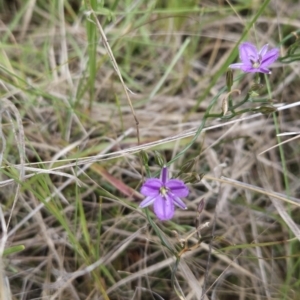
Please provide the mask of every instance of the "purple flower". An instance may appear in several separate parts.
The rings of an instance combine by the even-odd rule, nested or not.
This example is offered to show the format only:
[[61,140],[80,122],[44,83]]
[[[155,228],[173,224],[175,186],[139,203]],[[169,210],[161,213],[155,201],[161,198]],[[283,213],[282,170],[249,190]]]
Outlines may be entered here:
[[161,220],[168,220],[172,218],[174,214],[175,205],[183,209],[187,208],[183,201],[178,197],[185,197],[188,195],[189,191],[187,187],[182,180],[174,179],[168,179],[168,170],[166,166],[161,169],[160,179],[156,178],[148,178],[141,188],[141,193],[147,197],[141,202],[139,207],[143,208],[148,206],[153,203],[155,215]]
[[276,61],[279,55],[279,49],[275,48],[268,51],[268,44],[265,45],[258,51],[256,47],[252,44],[248,42],[243,42],[239,47],[239,57],[242,62],[240,63],[231,64],[229,67],[233,69],[240,69],[245,72],[255,73],[258,72],[269,74],[271,74],[271,72],[268,68],[272,63]]

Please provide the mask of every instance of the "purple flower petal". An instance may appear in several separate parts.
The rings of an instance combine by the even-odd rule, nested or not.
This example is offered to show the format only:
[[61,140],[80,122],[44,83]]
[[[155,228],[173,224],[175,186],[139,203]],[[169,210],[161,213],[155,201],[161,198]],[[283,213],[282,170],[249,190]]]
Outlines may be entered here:
[[243,42],[239,47],[239,55],[241,60],[244,64],[248,64],[251,63],[251,60],[256,61],[258,60],[258,53],[256,47],[252,44],[248,42]]
[[260,57],[262,57],[267,53],[268,49],[268,44],[264,45],[261,49],[258,54],[259,54]]
[[139,207],[142,208],[146,207],[150,205],[155,201],[157,197],[160,197],[158,196],[150,196],[146,197],[140,204]]
[[269,51],[262,57],[261,66],[263,68],[267,67],[271,64],[278,59],[279,55],[279,49],[277,48],[275,48]]
[[253,68],[253,66],[249,65],[243,65],[241,69],[245,72],[250,73],[254,73],[258,72],[258,69],[257,68]]
[[183,209],[187,209],[187,207],[183,201],[178,197],[174,195],[171,195],[172,198],[174,203],[179,207]]
[[160,179],[155,178],[151,178],[147,180],[146,181],[141,188],[141,193],[146,196],[156,196],[159,194],[160,190],[160,189],[163,185],[163,184]]
[[166,183],[166,187],[170,190],[171,193],[178,197],[185,197],[189,194],[189,190],[186,185],[185,185],[183,181],[176,179],[171,179]]
[[267,74],[271,74],[271,71],[269,69],[265,68],[259,67],[259,72]]
[[173,217],[175,208],[174,209],[174,204],[171,198],[167,195],[165,195],[165,197],[160,196],[156,197],[156,199],[154,203],[154,211],[157,217],[161,220],[168,220],[172,218]]
[[169,179],[168,172],[168,168],[165,166],[164,166],[161,171],[160,178],[160,179],[164,185],[168,180]]
[[236,63],[229,65],[229,68],[236,69],[241,69],[241,67],[245,64],[241,63]]

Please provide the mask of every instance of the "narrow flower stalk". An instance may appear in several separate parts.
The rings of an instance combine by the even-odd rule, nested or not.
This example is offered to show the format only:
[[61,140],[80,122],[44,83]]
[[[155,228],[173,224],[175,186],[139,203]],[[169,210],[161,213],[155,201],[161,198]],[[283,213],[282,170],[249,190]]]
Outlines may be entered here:
[[260,73],[271,74],[271,72],[268,68],[271,64],[277,60],[279,56],[279,48],[274,48],[268,51],[268,44],[264,45],[258,52],[257,48],[253,44],[248,42],[243,42],[239,47],[239,55],[241,63],[230,64],[232,65],[228,66],[233,69],[240,69],[245,72],[250,73]]
[[182,180],[174,179],[169,179],[168,173],[168,169],[165,165],[161,171],[160,178],[148,178],[141,188],[141,193],[147,197],[141,202],[140,207],[143,208],[153,204],[155,215],[161,220],[167,220],[171,219],[174,215],[175,209],[175,205],[183,209],[187,208],[183,201],[179,198],[188,196],[189,191],[187,187]]

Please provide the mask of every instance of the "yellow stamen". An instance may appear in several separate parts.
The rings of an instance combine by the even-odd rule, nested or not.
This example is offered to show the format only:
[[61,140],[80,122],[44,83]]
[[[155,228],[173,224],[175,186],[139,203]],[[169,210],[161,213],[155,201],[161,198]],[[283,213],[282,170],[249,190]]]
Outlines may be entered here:
[[164,196],[167,194],[168,190],[167,188],[163,186],[163,187],[160,188],[160,193],[163,197]]

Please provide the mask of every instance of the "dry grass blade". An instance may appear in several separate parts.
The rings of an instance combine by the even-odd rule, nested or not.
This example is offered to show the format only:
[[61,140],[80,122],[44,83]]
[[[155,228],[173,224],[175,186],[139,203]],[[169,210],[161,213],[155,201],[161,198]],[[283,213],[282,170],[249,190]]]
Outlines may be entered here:
[[5,274],[2,258],[0,258],[0,300],[10,300],[12,299],[11,290],[10,292],[9,282],[7,277]]
[[91,6],[90,1],[91,0],[85,0],[90,11],[88,13],[92,14],[98,28],[103,41],[104,45],[111,60],[113,66],[119,78],[121,83],[129,105],[134,119],[135,120],[137,135],[138,144],[140,144],[139,123],[128,92],[129,90],[125,84],[121,73],[113,53],[107,39],[103,29],[97,17],[97,16]]
[[[43,208],[44,208],[44,203],[41,203],[34,209],[24,218],[12,229],[8,232],[8,237],[11,236],[21,227],[31,218],[39,211]],[[72,183],[78,179],[71,176],[65,183],[58,188],[55,192],[45,199],[45,203],[49,202],[56,194],[60,192],[65,188]],[[129,134],[132,132],[132,129],[129,129],[121,136],[114,142],[109,145],[105,150],[100,153],[102,154],[108,152],[110,149],[116,145]],[[89,164],[85,164],[84,167],[77,171],[77,176],[79,176],[83,173],[91,166],[93,162]]]
[[[22,121],[22,119],[18,110],[12,102],[4,98],[1,100],[0,121],[2,121],[3,115],[5,113],[10,122],[13,129],[14,137],[16,141],[18,149],[20,160],[20,166],[19,175],[18,179],[13,181],[18,181],[16,185],[16,189],[11,211],[13,212],[18,200],[21,186],[20,182],[24,181],[25,175],[25,171],[24,167],[25,163],[25,148],[24,131]],[[12,299],[10,289],[9,282],[5,274],[3,263],[3,256],[6,244],[8,238],[7,229],[9,227],[12,216],[12,213],[10,215],[6,224],[4,216],[0,206],[0,214],[2,231],[2,235],[0,245],[0,300],[8,300]],[[1,158],[0,162],[2,166],[2,164],[4,153],[6,149],[6,140],[3,133],[1,127],[1,143],[2,141]],[[16,126],[11,116],[11,111],[16,119]],[[2,128],[2,123],[0,125]]]
[[279,147],[287,143],[289,143],[294,140],[300,138],[300,134],[299,136],[298,133],[293,133],[298,135],[294,137],[282,142],[267,149],[259,153],[259,155],[261,155],[277,147]]
[[273,191],[269,190],[269,191],[259,187],[251,185],[248,184],[243,182],[239,182],[235,180],[223,177],[221,178],[217,178],[213,176],[208,175],[204,175],[204,179],[208,179],[213,181],[215,182],[226,183],[232,185],[236,187],[245,189],[246,190],[255,191],[267,196],[272,197],[277,199],[294,205],[300,207],[300,199],[299,199],[292,197],[285,197],[285,195],[277,193]]
[[8,236],[7,235],[7,225],[4,218],[3,212],[1,206],[0,207],[0,218],[1,222],[2,236],[0,242],[0,300],[10,300],[12,299],[11,295],[9,282],[7,276],[6,277],[3,261],[3,256]]
[[[20,163],[19,178],[18,177],[19,182],[23,181],[25,177],[25,167],[24,169],[25,161],[25,138],[23,126],[22,121],[22,119],[18,110],[12,102],[4,98],[2,99],[1,100],[1,109],[0,114],[6,113],[11,123],[13,130],[14,135],[18,148],[19,155],[20,159]],[[13,203],[12,208],[12,212],[13,212],[19,196],[20,188],[21,188],[20,184],[21,183],[17,183],[14,200]],[[12,119],[10,111],[13,113],[16,119],[16,126],[14,123],[13,119]],[[13,214],[11,214],[6,225],[9,226],[12,215]],[[4,151],[4,149],[1,150]]]
[[[104,151],[105,154],[101,153],[94,156],[81,158],[76,159],[75,162],[69,163],[62,166],[52,168],[49,172],[68,168],[83,165],[90,164],[97,161],[102,161],[119,158],[123,157],[128,155],[137,153],[142,150],[146,150],[172,142],[191,137],[195,135],[196,129],[191,129],[191,130],[177,134],[168,138],[160,139],[154,142],[147,143],[122,150],[118,151],[114,151],[108,154]],[[225,127],[229,126],[233,124],[238,124],[244,121],[251,120],[262,116],[262,113],[252,114],[254,115],[244,116],[235,120],[225,122],[221,124],[212,125],[207,127],[203,129],[203,133],[217,129],[221,129]],[[42,163],[53,165],[55,161],[55,163],[62,163],[70,161],[74,161],[74,159],[62,159],[60,160],[54,159],[50,161],[45,161]],[[83,141],[79,141],[73,145],[69,145],[62,153],[57,154],[56,157],[58,157],[62,155],[70,149],[81,143]],[[26,166],[31,165],[35,165],[35,163],[31,163],[29,164],[24,164],[25,171],[33,171],[34,169]],[[130,127],[125,133],[124,136],[128,135],[133,131]],[[7,180],[3,182],[4,186],[13,180]],[[21,165],[13,165],[18,169],[22,167]],[[286,110],[290,107],[287,105]],[[45,172],[44,170],[39,172]],[[2,183],[0,180],[0,185]]]

